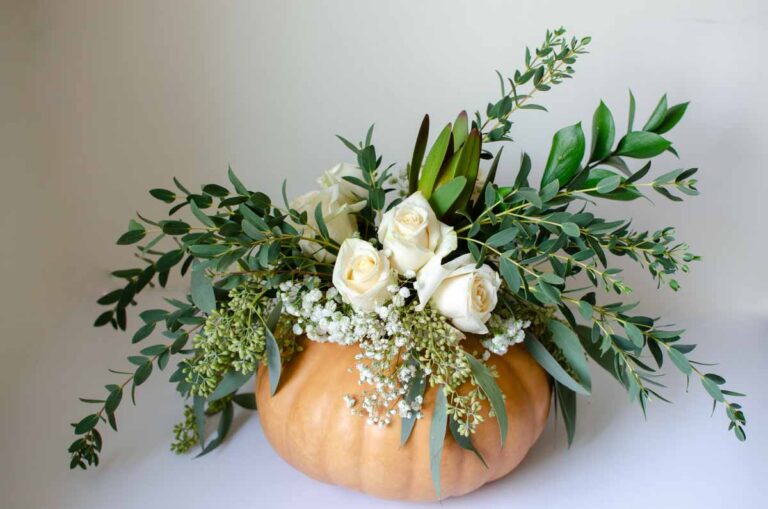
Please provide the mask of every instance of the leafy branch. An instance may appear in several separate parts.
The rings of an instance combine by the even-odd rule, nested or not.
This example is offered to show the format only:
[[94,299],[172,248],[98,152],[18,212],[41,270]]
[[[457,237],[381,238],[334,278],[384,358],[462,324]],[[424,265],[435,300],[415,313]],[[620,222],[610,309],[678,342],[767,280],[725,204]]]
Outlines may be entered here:
[[[495,103],[489,103],[486,110],[486,119],[481,121],[480,112],[476,112],[476,119],[482,133],[484,142],[512,141],[508,135],[512,124],[508,119],[517,110],[531,109],[547,111],[545,107],[529,102],[537,91],[549,91],[553,85],[561,84],[563,80],[572,78],[575,70],[571,67],[580,55],[587,53],[585,48],[592,41],[590,37],[568,39],[565,35],[566,30],[562,27],[552,31],[548,30],[542,45],[534,50],[534,55],[527,47],[525,53],[525,69],[515,71],[513,78],[505,78],[498,72],[502,97]],[[528,84],[532,83],[532,89],[526,94],[518,93],[518,87]],[[505,83],[509,85],[508,92]]]

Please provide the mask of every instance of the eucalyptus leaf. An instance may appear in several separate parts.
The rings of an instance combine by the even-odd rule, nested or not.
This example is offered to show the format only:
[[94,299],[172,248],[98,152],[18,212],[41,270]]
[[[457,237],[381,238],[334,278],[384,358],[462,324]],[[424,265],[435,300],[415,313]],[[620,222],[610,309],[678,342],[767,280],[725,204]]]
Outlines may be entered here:
[[200,264],[193,265],[191,280],[191,295],[194,303],[202,312],[209,313],[215,310],[216,306],[216,301],[211,279],[206,275],[204,265]]
[[578,169],[585,152],[585,139],[580,122],[572,126],[561,129],[554,136],[548,159],[545,168],[541,183],[542,188],[554,180],[558,180],[561,186],[566,185],[573,177],[576,173]]
[[266,362],[269,373],[270,391],[273,396],[277,391],[280,379],[282,366],[281,365],[281,358],[279,346],[272,332],[269,328],[265,327],[266,345]]
[[430,459],[430,467],[433,485],[435,489],[436,497],[439,499],[441,495],[441,460],[446,431],[447,421],[447,402],[443,386],[438,384],[436,392],[432,417],[430,425],[429,447]]
[[547,350],[541,342],[531,334],[526,334],[525,340],[525,344],[529,352],[540,365],[556,380],[568,388],[580,394],[589,395],[591,391],[581,385],[568,374],[567,372]]
[[213,392],[208,397],[208,401],[211,402],[218,400],[231,394],[237,390],[254,376],[254,372],[242,373],[236,370],[231,370],[226,373]]
[[601,101],[593,116],[592,125],[592,141],[590,162],[602,160],[611,154],[615,136],[615,126],[613,117],[607,106]]
[[474,378],[488,399],[495,414],[500,433],[501,446],[503,447],[506,441],[508,429],[508,418],[503,395],[493,376],[485,365],[473,356],[466,352],[466,357],[469,363]]

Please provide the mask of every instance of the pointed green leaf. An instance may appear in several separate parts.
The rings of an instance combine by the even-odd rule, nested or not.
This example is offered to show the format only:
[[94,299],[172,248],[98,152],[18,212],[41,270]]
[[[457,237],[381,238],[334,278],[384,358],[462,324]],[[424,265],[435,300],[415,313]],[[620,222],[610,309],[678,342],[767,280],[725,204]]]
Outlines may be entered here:
[[197,204],[192,200],[190,200],[190,207],[193,214],[200,222],[206,226],[213,228],[217,225],[214,222],[211,218],[201,211]]
[[474,189],[479,171],[479,165],[482,146],[482,135],[478,129],[473,128],[468,137],[463,148],[461,156],[456,169],[456,176],[465,176],[466,180],[463,191],[454,208],[463,209],[468,203]]
[[517,266],[512,263],[505,255],[500,258],[500,271],[509,288],[512,293],[516,293],[519,289],[522,283],[522,279],[518,271]]
[[250,196],[250,192],[247,189],[235,174],[231,167],[228,167],[228,177],[233,186],[238,193],[245,196]]
[[693,370],[688,360],[683,353],[682,353],[673,347],[667,349],[667,353],[669,358],[682,373],[689,375],[693,372]]
[[467,179],[463,176],[459,176],[444,184],[437,188],[429,200],[432,207],[438,219],[445,215],[459,198],[465,186]]
[[658,134],[663,134],[675,127],[682,118],[686,111],[689,103],[687,102],[670,107],[667,111],[664,120],[653,130]]
[[602,160],[610,155],[615,137],[615,126],[613,117],[607,106],[601,101],[599,106],[594,113],[592,124],[592,140],[590,162]]
[[133,229],[121,235],[117,241],[117,245],[128,245],[136,243],[143,239],[146,235],[146,231],[142,229],[142,230]]
[[466,353],[466,357],[469,363],[474,378],[488,399],[495,414],[500,433],[501,446],[503,447],[506,441],[508,429],[508,418],[503,395],[495,379],[486,366],[477,359],[468,353]]
[[209,313],[216,309],[216,301],[211,279],[205,274],[205,266],[201,264],[194,264],[191,276],[191,292],[192,300],[196,307],[205,313]]
[[269,377],[271,396],[276,393],[280,379],[281,373],[281,359],[279,346],[272,332],[269,328],[265,327],[266,345],[266,360],[269,373]]
[[462,435],[459,431],[459,423],[451,416],[448,420],[448,425],[452,435],[459,446],[464,449],[473,452],[485,467],[488,468],[487,464],[480,452],[476,449],[472,442],[471,437]]
[[548,327],[552,335],[553,342],[558,346],[563,353],[565,359],[575,372],[579,379],[580,385],[588,391],[591,391],[591,377],[586,357],[586,353],[577,336],[571,329],[561,322],[556,320],[549,320]]
[[671,142],[657,134],[649,132],[638,131],[636,132],[631,132],[624,136],[620,141],[617,148],[617,154],[621,156],[636,158],[649,158],[654,157],[662,153],[671,146]]
[[570,447],[573,441],[575,435],[576,417],[576,412],[577,402],[576,393],[563,385],[559,383],[555,382],[554,389],[557,400],[566,430],[568,445]]
[[[407,390],[403,400],[410,405],[417,397],[423,396],[426,386],[426,380],[421,371],[417,370],[416,374],[409,380]],[[406,417],[401,417],[401,428],[400,445],[402,446],[406,444],[416,423],[417,419],[415,413],[410,418]]]
[[244,374],[235,370],[227,372],[223,377],[212,394],[208,397],[208,401],[212,402],[227,396],[231,394],[237,390],[249,380],[250,380],[254,373],[250,372]]
[[659,102],[654,110],[643,128],[643,131],[648,131],[653,132],[662,123],[665,118],[667,111],[667,97],[665,93],[661,98]]
[[527,334],[525,340],[525,344],[529,352],[540,365],[556,380],[570,389],[580,394],[586,395],[590,395],[590,390],[582,386],[567,373],[547,350],[542,343],[531,334]]
[[447,422],[447,402],[443,387],[442,385],[438,385],[435,399],[433,412],[430,429],[429,445],[431,474],[436,496],[439,499],[441,495],[441,476],[440,472],[442,453],[445,438]]
[[419,171],[420,171],[427,145],[429,132],[429,116],[425,115],[423,119],[418,133],[408,174],[409,178],[409,194],[413,194],[417,190],[419,178]]
[[541,182],[542,188],[554,180],[558,180],[561,187],[567,184],[577,172],[585,151],[585,140],[581,124],[577,124],[561,129],[554,135],[549,155]]
[[418,190],[421,191],[425,198],[430,198],[439,173],[444,161],[446,155],[452,143],[451,123],[449,123],[444,128],[433,145],[428,154],[418,183]]
[[460,112],[455,121],[453,129],[454,150],[458,150],[463,145],[467,138],[469,131],[469,125],[467,111]]
[[[630,201],[638,198],[642,196],[639,190],[633,185],[622,185],[626,180],[610,170],[599,168],[595,168],[590,171],[586,179],[579,188],[584,189],[591,189],[586,193],[592,196],[597,196],[601,198],[624,201]],[[604,194],[599,193],[596,189],[603,180],[614,176],[619,178],[619,184],[620,188]],[[602,189],[606,188],[604,183]]]

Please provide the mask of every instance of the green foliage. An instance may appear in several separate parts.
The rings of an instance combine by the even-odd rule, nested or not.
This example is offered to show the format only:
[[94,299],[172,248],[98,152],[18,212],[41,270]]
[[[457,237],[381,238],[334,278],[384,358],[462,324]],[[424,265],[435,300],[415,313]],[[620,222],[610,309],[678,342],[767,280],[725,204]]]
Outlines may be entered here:
[[[698,258],[670,227],[646,231],[633,229],[630,221],[601,218],[588,207],[597,200],[633,201],[653,192],[676,203],[697,194],[696,168],[675,168],[651,177],[653,159],[667,152],[678,155],[668,135],[684,116],[689,103],[670,104],[664,94],[640,129],[635,128],[637,101],[630,90],[626,133],[617,133],[614,115],[602,100],[592,116],[590,149],[580,122],[555,132],[538,189],[529,180],[534,163],[524,152],[512,185],[496,184],[502,150],[490,153],[491,143],[511,140],[512,112],[527,109],[544,110],[531,98],[574,76],[573,66],[591,40],[567,37],[563,28],[547,32],[544,43],[532,51],[526,48],[524,66],[507,79],[498,72],[501,96],[471,118],[463,111],[429,143],[430,118],[423,117],[411,159],[404,172],[408,193],[422,191],[440,219],[454,227],[460,241],[456,254],[470,253],[478,264],[490,264],[504,279],[496,312],[532,322],[524,340],[529,352],[553,378],[554,398],[571,445],[576,430],[576,394],[591,394],[589,358],[612,375],[645,412],[651,399],[663,399],[659,375],[665,360],[687,378],[696,378],[716,406],[722,404],[734,435],[744,441],[746,418],[736,398],[744,395],[725,388],[726,380],[689,356],[696,345],[681,343],[683,332],[660,325],[660,319],[631,313],[637,304],[623,302],[632,289],[612,262],[623,256],[643,266],[658,286],[680,289],[678,278]],[[69,449],[71,468],[98,465],[102,446],[101,423],[117,429],[116,412],[127,393],[135,404],[135,390],[176,357],[176,368],[170,377],[181,397],[191,400],[174,432],[173,451],[183,453],[200,444],[202,456],[217,448],[230,433],[235,406],[256,409],[254,393],[238,393],[262,362],[267,366],[272,394],[278,389],[283,366],[299,349],[288,317],[282,314],[278,293],[281,283],[312,280],[321,289],[330,288],[333,263],[305,253],[299,243],[311,243],[319,254],[336,255],[339,245],[332,239],[321,208],[300,212],[291,208],[285,183],[282,191],[284,206],[275,205],[269,195],[249,190],[231,168],[227,170],[230,188],[209,182],[195,193],[173,178],[174,189],[154,188],[149,195],[169,206],[167,218],[152,220],[137,214],[116,242],[135,249],[136,265],[111,272],[118,284],[96,301],[103,307],[93,325],[128,330],[128,312],[147,287],[165,287],[172,275],[189,278],[190,291],[179,299],[167,298],[164,308],[143,310],[131,337],[134,344],[161,337],[127,358],[131,369],[111,372],[123,376],[120,383],[107,385],[103,398],[80,398],[93,408],[72,425],[76,437]],[[403,309],[402,326],[412,333],[415,343],[375,366],[383,378],[398,376],[396,368],[406,366],[414,372],[401,396],[409,408],[418,408],[427,385],[438,387],[430,434],[430,464],[438,497],[440,492],[440,461],[447,428],[460,446],[485,461],[472,444],[471,435],[483,421],[481,400],[488,399],[504,444],[509,423],[494,369],[463,349],[460,336],[434,308],[417,309],[411,296]],[[366,205],[356,215],[361,239],[375,238],[379,216],[400,199],[387,200],[393,176],[372,143],[373,125],[358,144],[339,136],[339,140],[355,154],[360,175],[342,177],[360,188]],[[401,445],[408,441],[418,418],[402,416]],[[493,159],[485,181],[478,182],[484,160]],[[205,434],[213,418],[217,430],[211,438]]]
[[436,395],[431,422],[429,443],[430,465],[431,475],[437,498],[440,498],[441,488],[441,471],[440,467],[448,417],[447,410],[447,402],[445,392],[442,385],[437,387]]
[[[483,140],[487,142],[511,141],[509,134],[512,124],[508,119],[514,111],[530,109],[547,111],[543,106],[530,102],[538,91],[544,92],[572,77],[575,71],[572,66],[577,60],[579,56],[586,53],[586,47],[591,41],[590,37],[568,39],[565,29],[561,27],[555,30],[547,31],[544,42],[532,52],[527,47],[525,53],[525,68],[514,72],[514,78],[504,78],[497,72],[500,81],[501,97],[497,102],[488,104],[486,111],[487,118],[482,122],[480,112],[476,113],[477,123],[484,135]],[[529,92],[521,92],[520,87],[530,86]]]

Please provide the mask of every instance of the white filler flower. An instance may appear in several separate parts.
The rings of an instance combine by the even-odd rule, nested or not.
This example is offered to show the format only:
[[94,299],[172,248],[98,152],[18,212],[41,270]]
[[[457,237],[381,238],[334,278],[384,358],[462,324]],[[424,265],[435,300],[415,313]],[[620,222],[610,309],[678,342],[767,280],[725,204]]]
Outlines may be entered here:
[[497,293],[501,283],[500,277],[491,267],[484,265],[478,268],[470,255],[465,255],[443,265],[443,271],[445,276],[431,297],[431,303],[438,311],[451,320],[455,327],[464,332],[479,334],[485,334],[489,331],[485,324],[489,319],[497,303]]
[[420,192],[416,192],[384,214],[378,232],[378,237],[388,255],[393,267],[401,274],[417,272],[430,261],[439,265],[441,259],[457,248],[457,237],[453,228],[439,221],[428,202]]
[[387,258],[370,243],[359,239],[349,238],[342,244],[335,262],[332,281],[335,287],[346,302],[358,311],[372,312],[391,298],[392,294],[387,288],[396,282]]

